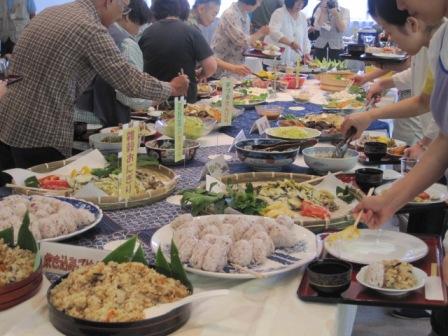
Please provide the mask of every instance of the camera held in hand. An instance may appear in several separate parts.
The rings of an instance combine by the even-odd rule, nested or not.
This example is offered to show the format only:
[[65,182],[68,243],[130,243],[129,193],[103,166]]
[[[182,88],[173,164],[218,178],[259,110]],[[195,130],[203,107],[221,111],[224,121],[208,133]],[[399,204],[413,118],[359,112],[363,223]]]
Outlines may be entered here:
[[338,5],[336,0],[328,0],[327,3],[327,8],[330,9],[336,8],[337,6]]

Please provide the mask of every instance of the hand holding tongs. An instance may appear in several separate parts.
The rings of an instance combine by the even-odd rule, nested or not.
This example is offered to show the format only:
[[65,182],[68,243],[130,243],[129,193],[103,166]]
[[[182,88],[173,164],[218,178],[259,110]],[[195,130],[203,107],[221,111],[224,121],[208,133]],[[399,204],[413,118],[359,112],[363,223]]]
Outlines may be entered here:
[[332,156],[332,158],[343,158],[347,152],[348,146],[355,134],[357,133],[357,129],[353,126],[351,126],[347,132],[344,139],[336,145],[335,150]]

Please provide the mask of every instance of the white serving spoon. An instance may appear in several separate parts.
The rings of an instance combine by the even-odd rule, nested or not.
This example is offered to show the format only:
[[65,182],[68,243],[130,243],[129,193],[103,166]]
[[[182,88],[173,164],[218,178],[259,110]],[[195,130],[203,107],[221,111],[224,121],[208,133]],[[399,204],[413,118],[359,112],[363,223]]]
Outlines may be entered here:
[[196,294],[191,295],[184,298],[175,302],[162,304],[151,307],[144,310],[144,314],[146,319],[150,318],[154,318],[168,313],[173,310],[187,304],[198,301],[210,298],[212,297],[228,295],[230,291],[226,289],[218,290],[207,291]]

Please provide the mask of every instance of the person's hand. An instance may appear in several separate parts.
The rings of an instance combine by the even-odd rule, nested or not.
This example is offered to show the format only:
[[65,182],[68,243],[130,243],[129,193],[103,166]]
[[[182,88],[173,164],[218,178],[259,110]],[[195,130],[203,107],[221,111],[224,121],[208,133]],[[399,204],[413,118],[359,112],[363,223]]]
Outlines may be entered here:
[[361,218],[362,222],[368,225],[370,229],[377,229],[381,227],[385,222],[391,218],[398,209],[395,209],[390,206],[390,201],[386,196],[382,195],[380,196],[376,196],[364,197],[353,210],[354,213],[357,214],[362,211],[363,213]]
[[231,72],[240,76],[247,76],[251,74],[252,72],[246,65],[242,64],[240,65],[233,65],[230,71]]
[[423,154],[426,151],[418,144],[414,144],[414,145],[410,147],[405,149],[404,154],[404,156],[413,159],[420,159],[420,158]]
[[443,276],[443,278],[446,286],[447,285],[448,287],[448,255],[446,255],[443,260],[442,268]]
[[171,96],[186,96],[188,91],[189,82],[190,82],[187,75],[179,75],[171,80],[170,84],[171,86]]
[[300,46],[297,42],[293,41],[289,44],[290,48],[299,53],[301,52],[301,50]]
[[266,25],[262,27],[257,31],[264,36],[269,34],[270,33],[270,29],[268,25]]
[[6,81],[0,81],[0,99],[6,94],[7,90]]
[[303,58],[304,63],[306,64],[310,63],[313,59],[311,55],[309,54],[305,54]]
[[341,126],[341,128],[342,134],[346,134],[349,129],[353,126],[357,129],[357,131],[353,138],[356,139],[360,137],[363,131],[367,129],[372,121],[372,119],[369,112],[357,112],[359,113],[354,113],[346,117],[345,117],[344,121]]
[[367,101],[369,101],[369,102],[373,99],[377,99],[382,96],[383,90],[384,92],[382,85],[378,82],[380,81],[376,81],[370,86],[366,96]]
[[357,75],[353,78],[354,84],[361,86],[365,84],[366,82],[365,76],[363,75]]
[[329,9],[329,12],[334,16],[335,16],[339,14],[339,10],[337,6],[331,9]]

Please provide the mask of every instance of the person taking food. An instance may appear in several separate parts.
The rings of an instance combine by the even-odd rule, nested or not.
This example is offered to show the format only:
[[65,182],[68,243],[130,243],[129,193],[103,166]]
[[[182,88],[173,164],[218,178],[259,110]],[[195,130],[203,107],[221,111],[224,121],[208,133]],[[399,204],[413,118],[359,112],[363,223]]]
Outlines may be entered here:
[[[214,74],[217,68],[217,63],[212,51],[199,30],[184,21],[188,18],[189,10],[189,3],[185,0],[155,0],[152,6],[151,10],[156,20],[157,21],[145,30],[139,42],[141,48],[143,53],[144,63],[144,71],[150,74],[161,80],[169,80],[176,77],[178,73],[184,73],[188,75],[190,82],[187,98],[188,103],[193,103],[197,101],[197,80],[206,79]],[[199,64],[201,71],[196,74],[196,64]]]
[[[213,38],[210,40],[207,39],[207,30],[210,26],[215,24],[216,20],[220,7],[221,0],[196,0],[191,12],[188,20],[190,24],[191,24],[199,29],[204,37],[210,45]],[[218,68],[240,76],[245,76],[250,75],[251,71],[246,65],[242,64],[235,64],[229,63],[219,58],[215,57],[217,62]],[[215,30],[216,30],[218,25],[216,25]]]
[[282,63],[291,66],[295,65],[298,59],[303,60],[307,62],[311,60],[310,51],[311,53],[311,44],[308,38],[308,25],[306,16],[302,11],[307,4],[309,0],[285,0],[284,6],[278,9],[273,13],[269,25],[270,33],[265,39],[266,44],[274,44],[286,48],[281,57]]
[[[379,228],[396,212],[420,193],[437,181],[443,174],[448,167],[448,101],[445,96],[448,91],[448,29],[445,22],[432,37],[429,48],[429,57],[431,65],[428,83],[433,78],[433,89],[431,95],[419,95],[425,110],[431,109],[434,119],[440,130],[438,136],[431,144],[414,168],[401,179],[394,183],[392,187],[380,195],[363,198],[354,211],[363,213],[363,221],[372,228]],[[397,0],[397,7],[401,10],[406,10],[412,16],[423,21],[429,26],[436,26],[443,18],[448,16],[448,0]],[[431,318],[432,334],[440,336],[448,334],[448,307],[434,312]],[[445,267],[448,262],[445,258]]]
[[[269,32],[269,27],[266,25],[250,36],[250,22],[249,13],[253,12],[259,5],[260,0],[239,0],[231,5],[223,14],[221,18],[220,23],[216,31],[212,45],[216,57],[229,63],[236,64],[244,64],[244,58],[243,54],[245,50],[255,45],[256,41],[264,38]],[[230,75],[228,71],[219,70],[217,74],[220,76],[228,74]]]
[[0,170],[16,167],[24,168],[47,162],[60,160],[70,156],[73,142],[73,120],[75,99],[88,87],[95,75],[99,74],[116,89],[129,96],[163,101],[172,95],[182,95],[186,93],[189,79],[180,75],[168,83],[162,82],[138,70],[123,57],[106,28],[122,17],[128,3],[126,0],[78,0],[67,4],[48,8],[34,18],[25,29],[15,48],[11,62],[10,73],[23,76],[23,80],[11,86],[6,94],[0,101]]

